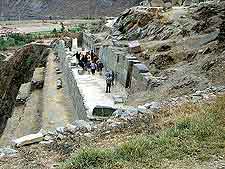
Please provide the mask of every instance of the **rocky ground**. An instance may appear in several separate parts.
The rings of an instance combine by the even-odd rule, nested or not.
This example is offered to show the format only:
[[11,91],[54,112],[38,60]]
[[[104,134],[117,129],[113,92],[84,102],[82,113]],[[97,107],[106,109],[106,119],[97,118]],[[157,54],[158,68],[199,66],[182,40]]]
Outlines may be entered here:
[[214,2],[204,3],[197,6],[181,7],[173,8],[173,10],[167,10],[160,8],[132,8],[121,14],[114,25],[113,34],[113,40],[118,43],[127,39],[130,40],[138,40],[141,44],[143,50],[142,54],[137,55],[142,62],[148,67],[152,75],[149,86],[149,91],[146,95],[146,92],[136,94],[130,99],[133,105],[136,102],[140,103],[149,100],[159,99],[174,96],[178,96],[192,93],[197,90],[201,90],[211,86],[224,84],[224,42],[224,22],[225,2],[216,3]]
[[[92,122],[87,122],[80,120],[74,122],[62,128],[58,128],[53,132],[48,132],[42,131],[44,140],[37,144],[20,147],[15,150],[11,149],[0,149],[0,168],[5,169],[3,168],[40,169],[62,168],[62,162],[70,158],[72,154],[77,152],[86,147],[111,148],[128,142],[131,138],[136,137],[157,134],[162,130],[173,126],[175,122],[174,120],[180,116],[185,111],[192,113],[198,110],[193,104],[200,104],[205,102],[214,104],[216,97],[220,96],[224,97],[225,87],[221,86],[220,88],[209,88],[204,91],[199,91],[192,95],[181,98],[172,98],[163,102],[151,102],[137,108],[132,108],[125,110],[117,110],[112,117],[105,121],[95,124]],[[165,160],[163,164],[160,164],[160,168],[196,168],[213,169],[220,168],[225,166],[225,160],[223,156],[213,155],[215,156],[208,161],[207,160],[199,161],[192,157],[188,159],[171,161]],[[188,108],[190,110],[183,110],[184,107]],[[7,163],[10,159],[11,163]],[[135,168],[134,166],[130,168]]]
[[[77,121],[62,128],[58,128],[53,132],[43,132],[43,141],[38,144],[17,148],[17,153],[10,149],[5,150],[1,150],[0,159],[0,168],[62,168],[61,162],[74,157],[73,153],[78,154],[87,147],[116,149],[114,148],[127,143],[131,137],[139,137],[146,136],[159,138],[163,138],[159,144],[164,148],[162,151],[160,147],[150,150],[155,153],[150,161],[136,161],[137,157],[133,159],[126,159],[124,163],[118,162],[109,168],[127,168],[131,169],[136,168],[165,168],[182,169],[193,168],[216,169],[225,167],[223,135],[222,137],[224,125],[223,115],[224,111],[224,99],[220,102],[214,100],[221,96],[224,98],[225,88],[224,74],[225,70],[224,35],[224,22],[225,2],[214,2],[212,3],[204,3],[197,6],[184,7],[167,10],[159,8],[132,8],[122,13],[117,20],[112,31],[112,37],[103,33],[106,41],[113,40],[114,45],[124,45],[123,41],[130,40],[138,40],[141,44],[143,50],[142,55],[139,55],[139,60],[147,65],[152,75],[148,91],[132,93],[130,96],[127,104],[135,107],[116,111],[110,118],[102,122],[96,123],[81,121]],[[214,120],[211,120],[210,114],[206,114],[205,119],[195,124],[189,123],[190,117],[194,114],[194,120],[199,118],[199,112],[208,113],[219,113],[219,121],[213,128],[219,126],[223,127],[212,131],[210,127]],[[88,156],[81,156],[78,160],[82,161],[82,157],[86,160],[83,165],[94,164],[97,160],[96,168],[102,165],[104,159],[98,160],[98,158],[88,161],[89,154],[85,154]],[[167,128],[170,132],[176,129],[183,132],[173,133],[172,140],[165,140]],[[126,151],[132,152],[128,155],[132,156],[141,147],[127,147]],[[188,131],[196,127],[196,132],[190,140]],[[172,149],[173,155],[179,157],[175,159],[166,153],[168,149]],[[203,138],[199,142],[198,133]],[[215,137],[217,132],[221,132],[218,137]],[[67,164],[68,168],[72,168],[71,164]],[[73,164],[78,166],[76,160]],[[208,140],[208,136],[214,138]],[[176,148],[172,148],[168,145],[172,145]],[[176,153],[182,151],[181,155]],[[205,104],[208,108],[203,108]],[[9,159],[13,162],[8,163]],[[165,143],[168,147],[164,147]]]

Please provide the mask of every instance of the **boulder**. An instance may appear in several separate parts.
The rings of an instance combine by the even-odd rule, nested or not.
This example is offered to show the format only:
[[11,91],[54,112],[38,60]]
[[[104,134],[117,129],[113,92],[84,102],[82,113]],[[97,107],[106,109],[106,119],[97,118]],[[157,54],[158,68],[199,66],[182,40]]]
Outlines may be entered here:
[[93,110],[93,116],[98,116],[107,117],[112,116],[113,112],[117,111],[116,110],[115,108],[107,106],[96,106]]
[[132,41],[128,43],[128,49],[129,53],[138,53],[142,52],[142,50],[139,42],[137,41]]
[[31,91],[31,84],[29,81],[28,83],[22,84],[20,87],[18,94],[16,98],[16,103],[17,105],[22,104],[24,104],[28,99],[30,95]]
[[2,147],[4,148],[0,148],[0,157],[7,156],[12,156],[16,154],[18,152],[15,150],[10,148],[6,148]]
[[134,71],[136,71],[138,73],[145,73],[149,72],[149,68],[148,70],[147,66],[144,66],[146,65],[139,63],[141,64],[134,64]]
[[185,0],[183,4],[183,6],[191,6],[193,1],[191,0]]
[[124,102],[124,98],[121,96],[113,96],[113,99],[115,104],[122,103]]
[[138,112],[143,113],[145,113],[147,110],[148,109],[144,106],[139,105],[138,108]]
[[36,133],[38,134],[32,134],[25,136],[22,137],[12,141],[14,142],[16,147],[20,147],[22,146],[31,144],[36,143],[43,141],[44,137],[45,136],[41,133]]
[[114,111],[112,115],[116,117],[121,117],[123,115],[124,111],[125,110],[119,109],[118,108],[115,112]]
[[69,127],[74,130],[76,129],[80,131],[84,130],[91,131],[93,126],[93,123],[92,122],[88,122],[83,120],[77,120],[73,122],[72,125],[74,125]]
[[56,130],[58,133],[63,134],[64,132],[64,127],[57,127]]
[[74,133],[77,131],[77,127],[74,125],[70,124],[66,124],[65,130],[69,132]]
[[149,102],[151,103],[147,103],[142,107],[146,107],[144,108],[151,110],[153,112],[159,112],[160,108],[161,108],[161,104],[158,102]]
[[44,78],[45,67],[40,67],[42,68],[36,68],[33,74],[32,80],[31,82],[31,86],[32,90],[36,89],[40,89],[43,88],[44,82],[44,80],[45,76]]

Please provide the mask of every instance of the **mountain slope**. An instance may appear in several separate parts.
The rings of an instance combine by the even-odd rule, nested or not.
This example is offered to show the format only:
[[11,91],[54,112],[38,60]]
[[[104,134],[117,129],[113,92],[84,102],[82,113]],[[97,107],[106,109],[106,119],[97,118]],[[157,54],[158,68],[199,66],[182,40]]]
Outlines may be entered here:
[[51,16],[54,17],[58,16],[63,17],[69,17],[92,16],[103,16],[108,15],[106,16],[114,15],[129,7],[139,4],[140,0],[128,0],[130,1],[124,0],[0,0],[0,16],[5,19],[18,19],[19,17],[24,18],[43,18],[47,16]]

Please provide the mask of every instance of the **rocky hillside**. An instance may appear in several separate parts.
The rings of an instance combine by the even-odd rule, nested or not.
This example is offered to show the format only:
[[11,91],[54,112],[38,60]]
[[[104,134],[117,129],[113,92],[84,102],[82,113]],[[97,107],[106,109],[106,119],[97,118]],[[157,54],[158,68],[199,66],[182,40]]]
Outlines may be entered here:
[[117,14],[127,8],[139,4],[140,0],[129,0],[131,1],[123,0],[67,0],[7,0],[9,1],[4,0],[0,0],[0,16],[6,19],[10,18],[13,19],[18,19],[19,17],[24,18],[44,18],[48,16],[57,17],[77,17],[82,16],[82,17],[90,15],[91,16],[103,16],[108,15],[108,16]]
[[39,66],[44,65],[46,61],[46,57],[48,53],[45,46],[43,45],[37,46],[39,45],[29,45],[24,48],[20,50],[16,51],[15,55],[11,56],[8,61],[0,61],[0,80],[1,78],[0,85],[0,123],[0,137],[4,129],[7,122],[8,118],[10,118],[12,114],[12,110],[15,104],[15,99],[17,95],[20,85],[25,82],[29,81],[32,77],[34,69]]
[[149,93],[143,92],[143,95],[140,95],[140,91],[134,98],[138,97],[142,100],[161,99],[165,97],[178,96],[192,93],[198,90],[204,89],[213,85],[222,85],[225,83],[224,78],[225,49],[223,41],[224,41],[224,26],[225,20],[224,16],[225,10],[225,5],[224,1],[219,3],[207,3],[185,8],[178,8],[166,11],[161,9],[149,8],[132,8],[124,12],[118,19],[114,25],[113,35],[114,41],[118,43],[125,40],[137,40],[140,42],[143,51],[141,55],[137,56],[149,69],[151,73],[149,84]]

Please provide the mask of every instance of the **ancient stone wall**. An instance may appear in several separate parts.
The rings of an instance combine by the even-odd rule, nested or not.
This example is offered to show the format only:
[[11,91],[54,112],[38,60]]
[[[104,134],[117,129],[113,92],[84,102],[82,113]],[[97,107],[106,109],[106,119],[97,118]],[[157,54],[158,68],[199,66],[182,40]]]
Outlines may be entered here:
[[67,56],[66,50],[64,45],[64,41],[60,40],[59,45],[57,48],[58,55],[60,59],[60,65],[61,69],[64,74],[64,81],[66,84],[68,88],[68,91],[72,100],[72,102],[75,112],[77,115],[79,119],[86,120],[87,116],[86,113],[86,109],[84,105],[83,97],[81,95],[73,74],[72,72],[72,68],[70,67],[69,58],[65,56]]
[[121,47],[106,45],[103,42],[100,46],[99,43],[96,43],[96,39],[94,35],[84,33],[83,36],[83,47],[89,50],[97,51],[97,53],[102,61],[105,67],[105,70],[108,69],[112,70],[115,74],[115,80],[122,84],[125,87],[130,89],[130,92],[135,92],[134,88],[138,86],[138,91],[148,90],[148,87],[150,79],[150,74],[148,69],[145,65],[140,63],[135,55],[136,54],[129,54],[128,52],[128,48],[126,47]]
[[106,47],[102,46],[100,49],[99,56],[103,62],[105,66],[105,68],[114,71],[115,75],[115,80],[122,84],[124,87],[129,88],[131,92],[134,92],[133,88],[135,88],[139,86],[138,90],[140,91],[147,90],[148,86],[149,76],[150,75],[148,69],[145,65],[141,64],[134,55],[128,54],[127,49],[125,48],[111,47],[113,46]]

